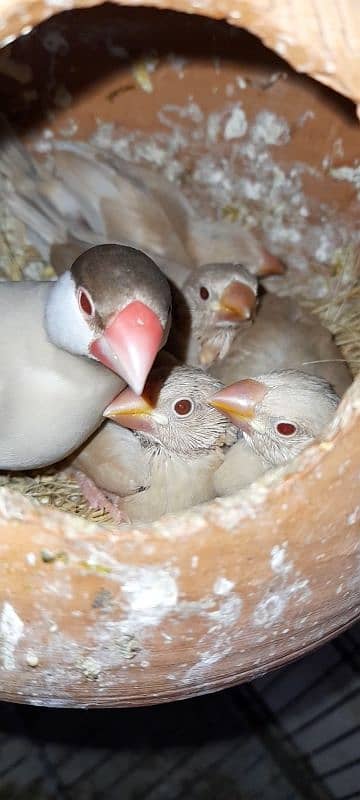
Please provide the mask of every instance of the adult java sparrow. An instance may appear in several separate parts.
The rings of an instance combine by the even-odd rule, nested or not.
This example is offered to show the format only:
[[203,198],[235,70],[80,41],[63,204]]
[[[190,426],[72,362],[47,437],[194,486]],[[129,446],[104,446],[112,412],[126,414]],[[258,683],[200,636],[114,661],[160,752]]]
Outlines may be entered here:
[[322,378],[295,370],[272,371],[257,377],[242,380],[222,389],[211,398],[211,405],[226,415],[242,431],[243,437],[231,449],[213,478],[218,495],[229,494],[249,484],[271,468],[284,465],[293,459],[320,434],[331,419],[339,402],[339,398],[331,385]]
[[[238,332],[252,324],[256,311],[258,291],[258,280],[240,263],[214,263],[206,264],[195,270],[191,270],[168,259],[154,255],[147,248],[146,253],[155,259],[169,280],[172,296],[173,322],[166,349],[173,354],[178,361],[207,369],[218,361],[225,358]],[[73,236],[73,240],[64,245],[55,245],[51,251],[51,259],[57,273],[61,273],[69,259],[76,257],[90,244]],[[97,241],[98,237],[91,235],[91,241]]]
[[17,470],[41,467],[59,461],[80,446],[102,422],[102,412],[111,399],[128,383],[140,395],[158,350],[165,344],[170,324],[171,308],[170,290],[166,279],[154,262],[142,253],[133,249],[116,245],[104,245],[89,249],[55,282],[4,282],[0,284],[0,312],[4,331],[0,341],[1,378],[0,469]]
[[[139,399],[130,388],[126,389],[105,409],[104,416],[131,430],[140,448],[139,457],[139,469],[144,476],[148,473],[147,485],[144,490],[122,497],[119,503],[121,509],[132,522],[150,522],[165,513],[178,511],[214,498],[212,478],[214,472],[221,464],[228,446],[235,442],[238,434],[236,428],[225,417],[207,403],[220,386],[219,382],[201,370],[185,366],[170,366],[152,369],[143,394]],[[102,489],[114,490],[114,478],[108,482],[105,469],[101,475],[98,467],[99,457],[97,450],[100,441],[99,437],[95,437],[84,449],[82,453],[87,453],[87,463],[80,464],[88,476],[102,483]],[[114,425],[108,425],[109,436]]]
[[322,324],[317,316],[302,309],[295,301],[287,297],[281,298],[267,292],[260,300],[253,326],[248,329],[242,328],[237,334],[225,359],[213,365],[211,372],[226,385],[248,377],[254,377],[272,370],[295,369],[324,378],[330,383],[341,397],[351,383],[351,377],[340,350],[335,343],[330,333]]
[[[239,325],[247,322],[254,312],[258,281],[243,265],[242,253],[250,272],[268,275],[278,271],[278,263],[268,255],[263,257],[255,244],[250,248],[241,246],[241,236],[227,252],[234,255],[230,262],[202,266],[197,270],[191,268],[190,261],[199,262],[202,248],[207,255],[225,252],[223,244],[220,252],[216,243],[232,240],[224,222],[223,236],[215,222],[210,225],[194,218],[191,208],[179,189],[151,170],[128,163],[111,154],[111,158],[92,146],[77,142],[56,142],[50,157],[51,166],[36,163],[14,135],[4,119],[0,120],[0,128],[4,135],[0,156],[0,170],[8,179],[5,189],[7,205],[26,226],[29,238],[45,258],[50,260],[59,275],[89,246],[109,240],[140,248],[156,261],[173,285],[176,317],[171,341],[174,354],[181,360],[208,368],[217,358],[224,358]],[[201,230],[196,258],[188,248],[188,232],[192,226]]]

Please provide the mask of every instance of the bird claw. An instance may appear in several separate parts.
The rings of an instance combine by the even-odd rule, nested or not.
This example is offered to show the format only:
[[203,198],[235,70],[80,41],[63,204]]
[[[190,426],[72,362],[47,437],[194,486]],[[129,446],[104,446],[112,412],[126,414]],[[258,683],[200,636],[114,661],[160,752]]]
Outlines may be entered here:
[[114,521],[121,525],[130,523],[130,519],[120,507],[121,500],[117,495],[110,493],[106,493],[99,489],[93,481],[80,471],[76,470],[74,476],[83,495],[92,509],[103,510],[111,515]]

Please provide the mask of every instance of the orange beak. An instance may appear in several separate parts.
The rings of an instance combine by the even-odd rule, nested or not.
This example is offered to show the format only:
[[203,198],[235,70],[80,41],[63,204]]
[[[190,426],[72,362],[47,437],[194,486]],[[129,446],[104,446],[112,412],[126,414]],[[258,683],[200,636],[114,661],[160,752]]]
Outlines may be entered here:
[[263,257],[259,268],[256,273],[258,277],[268,277],[278,275],[282,275],[286,272],[286,268],[280,259],[270,253],[263,247],[262,252]]
[[237,322],[250,321],[254,318],[257,302],[257,297],[253,290],[248,286],[238,281],[232,281],[226,288],[220,298],[219,309],[217,315],[217,319],[221,322]]
[[103,416],[111,419],[118,424],[129,429],[147,432],[152,429],[151,418],[154,414],[154,409],[143,396],[139,396],[129,388],[127,388],[117,396],[107,407],[103,413]]
[[210,404],[230,418],[231,421],[239,428],[244,429],[247,425],[256,415],[256,408],[263,400],[267,390],[266,386],[259,381],[252,379],[244,379],[222,389],[213,396],[209,402]]
[[120,311],[118,311],[106,327],[103,335],[91,345],[90,351],[94,358],[123,378],[132,389],[136,395],[141,395],[148,375],[158,352],[162,345],[165,338],[165,333],[157,316],[150,308],[140,301],[133,301]]

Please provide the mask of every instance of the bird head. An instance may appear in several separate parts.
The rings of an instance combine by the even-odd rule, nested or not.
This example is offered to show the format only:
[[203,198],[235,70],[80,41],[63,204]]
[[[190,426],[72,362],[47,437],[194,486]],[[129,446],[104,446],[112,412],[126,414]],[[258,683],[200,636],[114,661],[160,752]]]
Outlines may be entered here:
[[138,398],[131,389],[127,388],[105,409],[104,416],[125,427],[137,432],[144,445],[156,445],[176,454],[190,458],[210,450],[234,443],[238,435],[235,427],[221,414],[208,404],[209,399],[221,385],[218,381],[201,370],[186,366],[169,366],[152,370],[142,396]]
[[251,324],[255,315],[257,302],[258,280],[241,264],[226,264],[218,263],[205,265],[192,273],[183,286],[183,292],[191,312],[193,334],[199,339],[200,352],[199,357],[200,363],[204,366],[210,366],[216,358],[224,358],[227,353],[236,334],[242,326]]
[[61,276],[50,288],[46,310],[46,326],[50,341],[69,352],[97,360],[124,379],[137,394],[141,394],[148,374],[159,350],[166,343],[171,321],[171,295],[167,280],[155,263],[143,253],[131,247],[109,244],[92,247],[78,257],[70,269]]
[[245,440],[264,460],[273,466],[283,465],[294,458],[312,441],[319,435],[330,420],[340,400],[331,385],[324,379],[294,370],[284,370],[260,376],[256,379],[244,379],[221,390],[211,398],[211,404],[223,413],[227,414],[231,421],[241,429]]

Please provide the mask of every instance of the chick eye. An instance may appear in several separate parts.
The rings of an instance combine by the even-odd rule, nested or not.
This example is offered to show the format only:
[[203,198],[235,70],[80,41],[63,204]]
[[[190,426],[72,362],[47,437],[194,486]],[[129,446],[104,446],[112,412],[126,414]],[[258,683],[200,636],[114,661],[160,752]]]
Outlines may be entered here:
[[297,430],[297,426],[292,423],[286,422],[281,422],[277,424],[276,429],[282,436],[291,436],[295,434]]
[[183,398],[175,402],[173,406],[173,409],[176,414],[180,416],[188,416],[192,412],[193,408],[193,404],[191,400],[187,398]]
[[200,292],[200,296],[203,300],[207,300],[209,297],[209,293],[208,289],[204,286],[201,286],[200,289],[199,294]]
[[86,290],[81,287],[78,291],[78,302],[80,310],[87,316],[90,317],[94,315],[94,308],[93,303],[90,296]]

